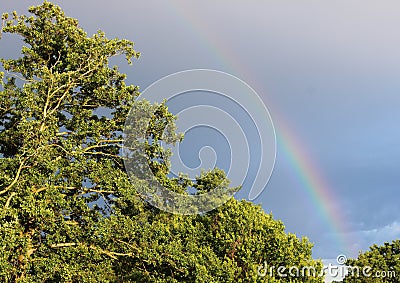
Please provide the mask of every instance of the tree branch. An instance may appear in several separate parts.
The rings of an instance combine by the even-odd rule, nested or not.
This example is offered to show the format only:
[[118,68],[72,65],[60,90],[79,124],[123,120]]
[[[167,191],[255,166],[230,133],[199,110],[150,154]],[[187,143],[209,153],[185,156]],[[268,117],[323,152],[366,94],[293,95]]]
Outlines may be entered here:
[[68,247],[77,246],[77,243],[59,243],[57,244],[53,244],[49,246],[52,248],[61,248]]
[[14,192],[12,192],[8,198],[4,207],[4,209],[8,209],[9,206],[12,198],[13,197],[17,194]]
[[[116,260],[118,259],[118,256],[131,256],[134,254],[130,253],[122,253],[107,251],[93,245],[89,245],[89,248],[96,251],[104,254]],[[63,243],[53,244],[49,246],[52,248],[62,248],[80,246],[84,246],[84,245],[80,243],[76,243],[72,242],[73,243]]]
[[47,189],[49,187],[43,187],[41,188],[40,188],[36,190],[33,191],[34,194],[38,194],[38,193]]
[[116,260],[118,259],[117,256],[133,256],[133,254],[131,253],[123,253],[113,252],[105,250],[104,250],[93,245],[90,245],[89,247],[94,250],[98,251]]
[[86,152],[92,149],[101,148],[106,147],[111,145],[107,144],[100,144],[103,143],[119,143],[125,141],[121,139],[119,140],[103,140],[97,141],[99,142],[95,145],[84,148],[83,152],[85,153]]
[[15,185],[19,178],[21,172],[24,167],[24,161],[21,161],[20,165],[17,171],[16,175],[14,179],[4,190],[0,191],[0,195],[2,195],[6,193],[8,191]]
[[[63,188],[69,190],[76,190],[81,191],[84,193],[88,193],[92,192],[94,193],[98,193],[103,194],[101,193],[110,194],[115,194],[115,191],[103,190],[97,190],[93,188],[78,187],[68,186],[56,186],[53,188]],[[47,188],[42,188],[38,190],[35,193],[46,189]]]

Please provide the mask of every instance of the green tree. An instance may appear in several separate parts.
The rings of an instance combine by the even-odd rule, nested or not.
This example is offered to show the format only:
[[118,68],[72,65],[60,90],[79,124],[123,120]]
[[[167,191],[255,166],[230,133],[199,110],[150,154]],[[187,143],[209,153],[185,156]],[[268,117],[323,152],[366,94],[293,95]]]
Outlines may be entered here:
[[[107,39],[101,31],[90,37],[78,26],[77,20],[65,16],[59,7],[46,1],[40,6],[29,8],[30,16],[18,15],[14,12],[11,19],[5,13],[2,17],[4,25],[0,33],[8,33],[20,35],[24,43],[21,58],[1,60],[5,73],[1,73],[0,106],[0,282],[322,282],[322,277],[271,277],[269,270],[264,277],[258,275],[260,265],[266,261],[268,266],[313,266],[318,274],[322,263],[311,258],[311,245],[307,239],[299,239],[294,235],[285,233],[283,224],[262,211],[260,207],[245,201],[230,200],[224,205],[206,214],[186,216],[169,214],[151,206],[138,194],[136,188],[149,185],[142,180],[129,180],[121,153],[123,142],[122,133],[127,116],[138,94],[138,87],[125,84],[125,75],[120,73],[117,67],[109,67],[109,61],[112,56],[124,55],[128,61],[139,56],[130,40]],[[194,187],[200,194],[220,184],[228,189],[228,182],[222,170],[206,171],[193,182],[184,177],[170,179],[166,177],[169,171],[168,153],[163,150],[158,141],[176,142],[180,138],[174,131],[174,118],[164,105],[156,106],[143,101],[142,109],[155,115],[148,128],[147,152],[150,167],[163,185],[177,192],[187,193],[187,187]]]
[[381,246],[375,245],[371,246],[369,251],[360,254],[357,259],[351,259],[346,263],[351,267],[349,273],[342,282],[357,282],[361,283],[378,282],[400,282],[400,240],[396,240],[390,243],[386,242]]

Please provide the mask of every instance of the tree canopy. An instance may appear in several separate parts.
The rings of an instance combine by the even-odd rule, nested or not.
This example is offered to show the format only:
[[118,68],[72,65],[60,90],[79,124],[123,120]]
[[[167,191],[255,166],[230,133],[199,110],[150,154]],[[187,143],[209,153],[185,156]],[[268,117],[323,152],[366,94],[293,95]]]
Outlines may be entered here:
[[357,259],[350,259],[347,263],[350,267],[349,273],[342,282],[348,282],[367,283],[372,282],[376,283],[385,282],[400,282],[400,240],[396,240],[390,243],[388,241],[381,246],[375,245],[371,246],[369,251],[360,254]]
[[[146,186],[145,182],[129,180],[121,153],[125,120],[139,93],[138,86],[126,84],[126,75],[119,72],[118,66],[109,66],[110,58],[121,55],[126,57],[129,64],[140,55],[130,40],[109,39],[101,31],[89,37],[75,19],[66,16],[58,6],[46,1],[40,5],[29,9],[30,15],[4,14],[2,32],[19,35],[24,43],[19,59],[1,59],[4,71],[1,75],[0,102],[0,282],[322,282],[322,277],[279,277],[274,274],[259,275],[259,266],[265,262],[270,266],[312,266],[319,272],[322,267],[320,262],[312,259],[310,241],[285,233],[283,224],[251,203],[232,199],[222,206],[205,214],[184,216],[164,212],[148,204],[137,192],[138,186]],[[184,178],[168,179],[169,165],[167,155],[155,141],[165,139],[162,134],[167,124],[172,124],[175,118],[164,105],[153,105],[143,102],[143,108],[155,114],[154,123],[150,124],[148,134],[153,136],[153,143],[148,144],[149,163],[158,179],[171,190],[186,194],[186,186],[195,186],[199,191],[208,190],[216,183],[227,185],[227,180],[222,170],[207,172],[193,183]],[[176,142],[179,136],[171,132],[167,141]],[[155,164],[151,159],[155,156],[161,157]]]

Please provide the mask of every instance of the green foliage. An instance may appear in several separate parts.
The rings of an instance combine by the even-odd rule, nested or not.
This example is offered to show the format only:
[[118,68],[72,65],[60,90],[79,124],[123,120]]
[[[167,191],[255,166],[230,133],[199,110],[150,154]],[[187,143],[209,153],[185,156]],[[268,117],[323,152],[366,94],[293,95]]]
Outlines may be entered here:
[[[3,32],[21,35],[25,44],[22,50],[22,58],[1,60],[5,71],[9,74],[0,95],[0,150],[2,157],[0,161],[1,175],[0,179],[1,227],[1,245],[5,250],[0,256],[2,282],[27,281],[82,282],[107,280],[112,263],[101,239],[100,223],[111,210],[106,204],[102,207],[87,204],[102,201],[108,204],[113,196],[129,197],[131,186],[124,172],[122,160],[118,155],[122,138],[121,134],[126,116],[137,94],[138,87],[125,85],[125,76],[119,72],[117,67],[110,68],[107,61],[113,56],[124,54],[129,59],[140,56],[133,48],[133,43],[127,40],[107,39],[101,31],[90,38],[79,26],[77,20],[66,17],[58,7],[46,1],[42,6],[29,8],[33,17],[13,15],[13,19],[6,22]],[[97,115],[100,109],[112,109],[111,117]],[[138,208],[144,205],[136,201]]]
[[[125,84],[125,75],[120,73],[117,67],[109,67],[109,58],[124,54],[129,63],[140,54],[133,49],[133,43],[127,40],[107,39],[102,31],[90,37],[78,26],[77,20],[66,17],[59,7],[45,1],[42,5],[28,9],[32,16],[4,15],[2,32],[20,35],[25,43],[20,59],[1,59],[6,76],[1,73],[0,102],[0,282],[322,282],[322,278],[275,278],[257,276],[257,268],[265,261],[274,266],[314,266],[319,272],[321,263],[311,258],[311,245],[307,239],[297,239],[294,235],[285,233],[283,224],[250,203],[232,199],[222,207],[203,215],[187,216],[169,214],[152,207],[137,194],[136,188],[149,185],[142,180],[129,180],[121,155],[122,135],[126,118],[138,94],[138,87]],[[154,118],[148,126],[147,154],[150,166],[160,182],[170,189],[185,194],[188,187],[195,188],[199,194],[208,191],[217,185],[227,187],[229,183],[222,169],[205,172],[193,182],[184,176],[173,179],[166,178],[169,171],[168,152],[161,148],[159,141],[173,143],[182,138],[174,133],[174,118],[163,104],[157,107],[144,102],[142,110],[155,112]]]
[[357,259],[350,259],[347,263],[351,268],[349,275],[342,282],[357,282],[361,283],[378,282],[400,282],[400,240],[396,240],[391,243],[386,242],[383,246],[373,245],[370,250],[359,255]]
[[[299,267],[312,266],[319,272],[322,267],[321,263],[313,260],[311,256],[311,246],[307,239],[297,239],[294,235],[285,233],[283,224],[273,219],[271,215],[265,214],[260,207],[245,201],[240,202],[233,199],[205,216],[190,216],[159,214],[144,223],[141,231],[127,230],[129,245],[133,245],[138,252],[129,258],[122,258],[118,263],[119,274],[125,274],[123,281],[132,282],[292,282],[288,278],[281,278],[276,275],[276,281],[268,275],[263,277],[258,275],[258,267],[266,261],[271,266]],[[322,278],[298,277],[293,282],[322,282]]]

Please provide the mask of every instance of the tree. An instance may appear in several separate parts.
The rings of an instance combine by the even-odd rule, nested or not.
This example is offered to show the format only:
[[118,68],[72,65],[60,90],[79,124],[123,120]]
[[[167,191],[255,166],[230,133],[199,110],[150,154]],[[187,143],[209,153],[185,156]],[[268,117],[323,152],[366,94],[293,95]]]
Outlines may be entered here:
[[391,243],[386,242],[381,246],[375,245],[371,246],[369,251],[360,254],[357,259],[350,259],[347,263],[350,267],[349,273],[342,282],[358,282],[362,283],[373,282],[400,282],[400,240],[396,240]]
[[[265,261],[271,266],[313,266],[319,273],[322,263],[311,258],[311,245],[307,239],[298,239],[294,235],[285,233],[283,224],[262,211],[260,207],[245,201],[229,200],[224,206],[202,215],[175,215],[161,211],[145,202],[135,189],[139,186],[146,186],[146,182],[129,180],[121,153],[123,142],[122,132],[126,118],[138,94],[138,87],[125,84],[126,75],[120,73],[117,67],[109,67],[109,58],[123,54],[129,62],[139,56],[130,40],[107,39],[101,30],[90,38],[78,25],[77,20],[65,16],[59,7],[46,1],[41,5],[29,9],[31,16],[4,14],[2,32],[20,35],[23,40],[22,57],[15,59],[0,59],[6,74],[1,73],[0,106],[0,282],[322,282],[322,277],[271,277],[269,273],[264,277],[257,274],[260,265]],[[152,105],[143,101],[143,109],[155,114],[147,135],[153,139],[147,145],[148,161],[155,175],[167,188],[182,193],[187,193],[187,187],[194,187],[201,193],[210,189],[217,183],[228,187],[228,182],[222,170],[207,171],[194,182],[184,177],[172,179],[166,178],[169,171],[168,155],[157,142],[162,139],[174,143],[180,138],[173,130],[174,116],[169,113],[165,105]],[[172,125],[168,134],[163,134],[168,124]]]

